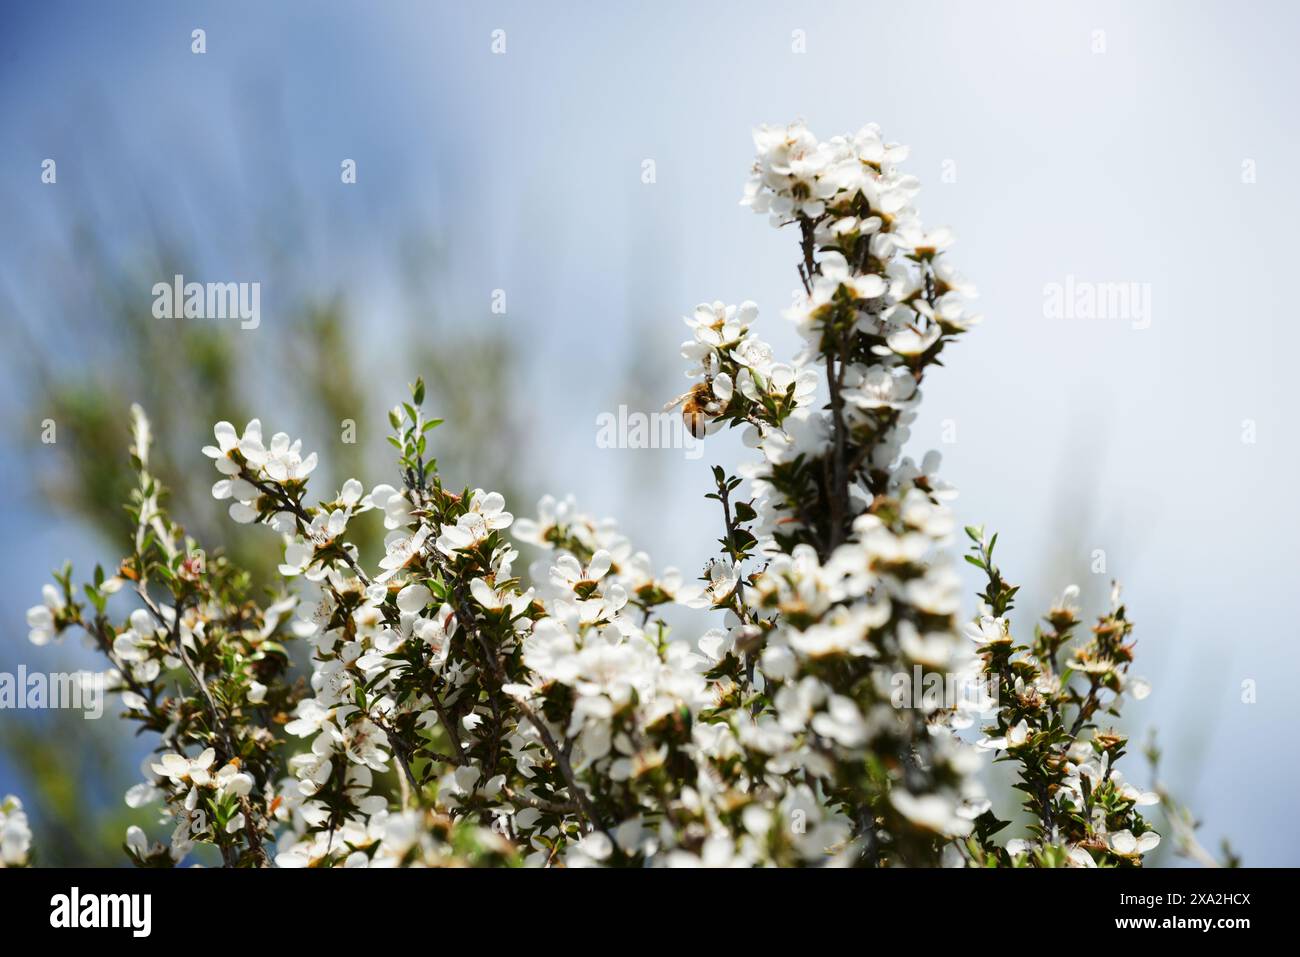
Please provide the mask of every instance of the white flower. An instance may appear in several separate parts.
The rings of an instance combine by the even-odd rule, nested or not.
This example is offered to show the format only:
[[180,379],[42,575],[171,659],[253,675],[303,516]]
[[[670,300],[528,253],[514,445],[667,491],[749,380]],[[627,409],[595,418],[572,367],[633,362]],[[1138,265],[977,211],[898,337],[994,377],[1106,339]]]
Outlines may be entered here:
[[601,862],[607,860],[613,852],[613,842],[605,833],[598,831],[593,831],[577,842],[566,858],[566,863],[572,866],[583,866],[589,862]]
[[825,253],[820,263],[820,272],[813,280],[812,305],[816,307],[830,303],[840,292],[853,300],[871,300],[882,296],[887,288],[884,279],[875,274],[859,274],[854,272],[843,255],[837,252]]
[[141,608],[133,611],[129,618],[129,627],[118,634],[114,640],[113,651],[117,658],[126,664],[139,665],[149,661],[158,649],[157,640],[158,627],[148,610]]
[[757,305],[751,301],[747,301],[738,306],[716,301],[697,305],[692,316],[683,320],[692,329],[694,346],[689,343],[683,345],[683,353],[685,358],[699,360],[714,350],[724,350],[738,344],[757,315]]
[[1062,595],[1053,604],[1051,612],[1052,616],[1065,616],[1078,620],[1081,611],[1078,601],[1080,593],[1080,589],[1078,585],[1071,584],[1064,589]]
[[535,622],[531,632],[524,642],[523,655],[525,664],[540,677],[571,685],[576,679],[579,669],[576,644],[573,636],[562,623],[553,618],[544,618]]
[[1076,845],[1070,848],[1068,852],[1069,863],[1071,867],[1086,868],[1096,868],[1096,863],[1091,854],[1084,848]]
[[212,496],[218,500],[233,499],[229,512],[231,518],[240,523],[246,524],[256,520],[259,511],[252,505],[262,493],[250,482],[236,475],[215,482],[212,488]]
[[191,759],[182,754],[172,753],[163,754],[158,762],[151,765],[154,773],[169,779],[175,786],[190,783],[201,786],[211,783],[212,778],[208,770],[215,760],[215,751],[211,748],[206,748],[197,758]]
[[439,783],[440,794],[444,791],[451,797],[463,797],[472,794],[482,774],[480,769],[471,765],[463,765],[453,769],[443,776]]
[[889,603],[873,604],[860,603],[852,606],[837,605],[819,622],[801,631],[791,629],[788,634],[789,645],[797,652],[814,659],[836,656],[870,657],[878,654],[867,640],[870,631],[881,626],[889,619]]
[[450,649],[450,643],[457,630],[457,620],[450,605],[444,603],[433,618],[418,618],[413,625],[414,635],[428,645],[432,653],[431,663],[435,670],[440,670],[447,660]]
[[825,861],[827,854],[848,838],[852,830],[845,815],[827,809],[807,785],[801,784],[790,789],[781,802],[780,813],[785,821],[801,820],[803,833],[797,831],[790,835],[802,857],[810,861]]
[[1130,677],[1126,675],[1120,676],[1122,690],[1126,691],[1131,694],[1135,700],[1143,700],[1150,695],[1152,689],[1148,680],[1141,677]]
[[762,437],[761,448],[769,463],[776,465],[784,464],[792,461],[801,455],[813,459],[821,455],[830,445],[830,427],[826,416],[808,407],[798,408],[785,419],[782,430],[771,430]]
[[930,259],[950,246],[954,240],[951,230],[946,227],[939,227],[928,233],[923,232],[918,223],[910,223],[895,232],[895,239],[901,244],[911,249],[914,255]]
[[386,551],[385,557],[379,561],[380,567],[386,570],[375,579],[380,582],[386,581],[420,556],[430,532],[430,527],[422,523],[414,534],[408,535],[394,531],[388,536],[385,543]]
[[596,639],[579,650],[577,657],[578,671],[578,681],[576,685],[583,694],[604,694],[617,703],[625,701],[632,689],[643,682],[644,670],[647,663],[645,656],[632,644],[614,644]]
[[563,554],[557,557],[550,570],[550,579],[552,584],[565,591],[590,590],[590,586],[600,582],[609,571],[612,565],[612,557],[609,551],[600,548],[592,557],[584,569],[573,555]]
[[1119,856],[1127,858],[1137,858],[1148,851],[1153,849],[1160,843],[1160,835],[1152,831],[1145,832],[1139,836],[1135,837],[1130,830],[1126,829],[1109,835],[1108,843],[1111,851]]
[[788,680],[794,676],[797,666],[797,661],[792,651],[789,647],[777,645],[769,645],[763,652],[761,661],[764,674],[775,680]]
[[42,646],[48,643],[57,632],[55,618],[65,607],[64,599],[58,590],[52,585],[47,583],[42,588],[43,604],[31,607],[26,614],[26,621],[29,628],[29,640],[33,645]]
[[151,760],[147,758],[142,763],[140,769],[146,780],[131,786],[126,792],[124,798],[127,806],[133,808],[143,807],[165,797],[165,792],[151,775]]
[[1018,723],[1011,727],[1004,737],[994,738],[984,738],[977,742],[976,746],[985,750],[1008,750],[1022,747],[1028,742],[1029,730],[1026,719],[1021,719]]
[[1032,853],[1036,849],[1037,845],[1027,840],[1021,839],[1012,839],[1007,842],[1005,849],[1009,855],[1013,857],[1024,854]]
[[973,822],[959,815],[957,802],[946,796],[938,794],[915,795],[896,786],[890,793],[891,803],[900,814],[919,827],[947,836],[966,836],[973,828]]
[[772,346],[757,337],[750,336],[741,341],[731,352],[731,357],[739,364],[765,376],[775,361]]
[[471,580],[470,586],[471,594],[476,602],[485,609],[494,611],[509,608],[512,619],[522,613],[532,601],[532,590],[522,594],[510,588],[496,588],[490,585],[482,577]]
[[909,324],[898,330],[890,333],[886,338],[886,346],[889,351],[906,358],[920,356],[932,347],[940,338],[941,330],[938,326],[931,326],[923,330]]
[[839,695],[832,695],[828,702],[826,712],[815,715],[812,720],[812,727],[815,732],[845,747],[851,748],[860,746],[866,742],[868,729],[859,709],[852,699]]
[[387,484],[381,484],[376,486],[363,502],[363,507],[370,506],[385,512],[384,524],[387,529],[398,529],[410,523],[410,503],[402,492]]
[[932,632],[922,636],[910,622],[902,622],[899,628],[898,637],[900,648],[910,661],[934,671],[943,671],[949,667],[957,653],[954,635],[948,632]]
[[406,586],[399,591],[396,601],[399,610],[407,614],[419,614],[433,599],[432,593],[428,587],[419,583],[413,583]]
[[1011,640],[1005,619],[986,615],[981,617],[974,623],[970,623],[964,626],[964,631],[968,638],[980,645],[1009,644]]
[[[1137,806],[1154,806],[1160,804],[1160,796],[1155,792],[1142,790],[1129,783],[1116,782],[1122,796],[1131,801]],[[1120,772],[1114,772],[1112,777],[1118,777]]]
[[282,575],[293,576],[305,573],[308,580],[320,581],[326,577],[327,568],[318,568],[309,570],[318,549],[328,546],[343,534],[351,515],[350,509],[329,510],[324,508],[316,514],[306,532],[306,539],[286,542],[284,560],[278,569]]
[[778,224],[799,214],[813,218],[821,216],[829,199],[838,191],[839,186],[828,163],[829,153],[811,132],[801,123],[794,123],[784,128],[764,126],[755,129],[753,136],[757,152],[753,178],[747,183],[741,203],[760,213],[768,213],[774,224]]
[[484,494],[481,489],[476,489],[472,494],[469,510],[458,517],[455,525],[443,527],[442,532],[437,541],[437,547],[446,554],[453,555],[460,550],[470,548],[485,540],[492,532],[509,527],[513,521],[513,514],[504,511],[504,498],[497,492]]
[[729,632],[715,628],[708,631],[698,639],[697,645],[706,658],[713,662],[720,661],[731,649],[734,643],[734,636]]
[[238,765],[232,762],[225,765],[215,774],[214,783],[219,793],[223,796],[228,796],[232,795],[242,797],[250,794],[254,783],[253,777],[247,773],[240,771]]
[[125,843],[129,850],[140,860],[145,860],[163,853],[165,849],[160,842],[150,843],[145,833],[139,826],[131,825],[126,831]]
[[202,450],[203,454],[215,460],[216,469],[226,475],[231,476],[239,475],[240,467],[231,454],[237,451],[255,471],[265,461],[266,451],[262,443],[261,420],[253,419],[247,425],[242,437],[238,436],[233,425],[224,420],[217,423],[214,432],[218,446],[205,446]]
[[720,373],[712,379],[712,390],[719,403],[719,412],[724,411],[731,400],[734,390],[733,380],[728,373]]
[[575,519],[577,507],[575,499],[571,496],[561,501],[550,495],[546,495],[539,500],[537,508],[538,512],[538,519],[522,518],[513,524],[513,536],[520,541],[546,548],[553,548],[551,538]]
[[721,607],[729,602],[739,583],[738,569],[730,559],[721,559],[710,562],[703,598],[715,607]]
[[912,373],[903,366],[892,366],[877,365],[869,367],[857,380],[856,384],[847,380],[843,395],[844,400],[861,409],[901,409],[906,407],[916,395],[916,380]]
[[365,511],[374,506],[373,502],[363,504],[364,488],[361,482],[354,478],[349,478],[344,483],[336,500],[337,504],[350,511],[355,510]]
[[313,452],[304,458],[301,454],[301,439],[290,442],[290,437],[284,432],[274,434],[263,465],[266,473],[273,480],[280,483],[305,479],[317,466],[317,455]]
[[25,865],[30,852],[32,836],[21,801],[16,796],[8,795],[0,802],[0,867],[19,867]]

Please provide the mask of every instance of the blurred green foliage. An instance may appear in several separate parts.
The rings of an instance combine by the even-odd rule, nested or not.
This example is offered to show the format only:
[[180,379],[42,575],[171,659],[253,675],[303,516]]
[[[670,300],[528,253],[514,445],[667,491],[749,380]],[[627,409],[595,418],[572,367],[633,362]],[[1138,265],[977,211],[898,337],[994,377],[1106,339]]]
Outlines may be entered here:
[[[501,491],[511,501],[531,501],[505,456],[519,447],[523,432],[510,404],[517,361],[509,340],[489,328],[442,321],[428,303],[436,262],[403,258],[403,316],[385,317],[383,357],[400,356],[405,366],[366,374],[365,311],[351,304],[345,290],[298,278],[288,292],[278,283],[275,319],[247,332],[234,323],[159,320],[152,315],[151,287],[175,274],[202,275],[195,254],[156,236],[127,258],[92,228],[79,227],[69,252],[81,284],[67,291],[68,307],[57,315],[27,316],[10,303],[0,303],[24,361],[14,365],[23,416],[5,423],[16,447],[32,448],[31,409],[56,423],[57,441],[29,462],[40,493],[57,513],[73,516],[94,538],[105,568],[114,563],[133,525],[123,506],[134,481],[129,465],[129,406],[138,402],[152,419],[155,439],[153,467],[170,491],[170,511],[210,554],[221,550],[251,572],[255,583],[268,583],[282,556],[273,535],[232,522],[210,491],[218,476],[200,450],[212,441],[212,425],[225,418],[241,427],[252,416],[261,416],[267,434],[286,430],[321,458],[312,482],[322,493],[355,476],[367,487],[393,479],[392,451],[384,442],[387,403],[405,395],[404,382],[422,374],[428,386],[428,406],[448,421],[437,433],[435,453],[455,480]],[[125,865],[119,848],[128,824],[153,825],[156,809],[127,809],[122,794],[139,780],[130,742],[110,700],[102,721],[86,722],[79,712],[50,711],[5,722],[0,731],[0,757],[16,774],[34,825],[37,862],[47,866]],[[371,521],[356,526],[363,557],[382,553],[382,525]],[[348,420],[356,441],[346,441]]]

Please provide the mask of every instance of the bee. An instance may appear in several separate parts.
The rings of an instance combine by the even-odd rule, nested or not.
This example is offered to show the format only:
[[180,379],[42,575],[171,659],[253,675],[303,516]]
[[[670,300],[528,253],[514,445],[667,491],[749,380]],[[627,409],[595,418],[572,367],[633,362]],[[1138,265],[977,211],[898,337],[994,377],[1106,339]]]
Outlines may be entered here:
[[664,411],[668,411],[679,405],[682,405],[682,417],[687,428],[694,437],[701,438],[705,437],[708,420],[719,414],[722,410],[721,404],[714,395],[710,381],[698,382],[690,391],[679,396],[664,406]]

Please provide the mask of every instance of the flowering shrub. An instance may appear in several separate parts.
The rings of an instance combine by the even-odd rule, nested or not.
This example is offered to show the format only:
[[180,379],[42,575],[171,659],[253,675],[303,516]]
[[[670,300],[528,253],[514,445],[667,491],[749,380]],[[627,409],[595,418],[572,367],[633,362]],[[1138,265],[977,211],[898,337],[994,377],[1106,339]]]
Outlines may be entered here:
[[[956,530],[934,452],[918,462],[902,454],[927,371],[978,319],[968,308],[974,292],[947,261],[948,231],[925,231],[913,206],[919,184],[899,168],[907,153],[872,126],[822,143],[799,124],[756,131],[758,154],[742,203],[797,232],[804,299],[790,311],[804,347],[785,363],[757,336],[755,304],[697,306],[682,350],[696,383],[677,403],[696,437],[739,426],[756,456],[735,471],[713,468],[721,549],[696,584],[655,566],[609,523],[581,514],[573,502],[543,498],[536,519],[515,519],[499,493],[444,488],[431,447],[422,380],[390,415],[398,481],[369,489],[353,478],[323,499],[307,496],[316,457],[286,435],[220,422],[205,452],[221,475],[212,490],[235,522],[264,524],[284,545],[278,591],[260,601],[247,574],[220,554],[204,554],[167,513],[149,465],[149,422],[134,408],[135,536],[117,569],[76,588],[66,568],[28,616],[35,644],[79,627],[108,659],[127,719],[159,737],[158,752],[126,799],[133,806],[160,803],[171,835],[165,844],[132,827],[125,850],[141,866],[173,866],[197,843],[215,846],[226,866],[569,865],[1134,865],[1159,839],[1137,809],[1161,799],[1126,783],[1117,768],[1127,741],[1102,723],[1146,686],[1129,675],[1132,627],[1118,598],[1082,641],[1071,588],[1030,637],[1014,638],[1009,616],[1016,592],[992,561],[997,537],[969,527],[970,561],[988,577],[976,619],[964,623],[952,548]],[[1004,843],[977,774],[989,755],[1015,763],[1030,818],[1029,837]],[[660,615],[672,603],[712,612],[715,628],[673,635]],[[371,568],[348,536],[354,522],[383,522],[385,555]],[[123,623],[109,614],[110,595],[129,589],[138,605]],[[974,698],[916,692],[956,681],[982,689]],[[517,544],[540,556],[523,577]],[[292,661],[310,654],[310,678],[299,678]]]

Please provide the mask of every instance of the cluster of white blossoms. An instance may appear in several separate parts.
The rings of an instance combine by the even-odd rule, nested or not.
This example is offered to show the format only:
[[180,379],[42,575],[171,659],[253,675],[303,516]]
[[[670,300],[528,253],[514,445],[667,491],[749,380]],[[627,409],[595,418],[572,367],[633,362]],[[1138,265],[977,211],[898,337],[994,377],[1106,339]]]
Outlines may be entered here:
[[[972,528],[976,563],[990,578],[976,623],[962,636],[950,488],[937,477],[938,455],[902,456],[924,375],[946,345],[972,325],[968,288],[946,262],[947,231],[925,232],[913,207],[918,183],[897,169],[907,152],[870,128],[821,143],[800,125],[757,131],[758,158],[743,203],[798,231],[804,299],[789,312],[806,344],[787,362],[754,333],[756,305],[701,304],[688,319],[686,420],[694,435],[739,426],[755,456],[735,475],[713,468],[722,549],[695,581],[656,566],[610,523],[581,514],[572,500],[542,499],[537,518],[516,520],[499,493],[445,489],[428,451],[423,382],[390,415],[402,481],[370,489],[350,478],[334,496],[309,505],[306,485],[317,459],[282,432],[265,445],[260,422],[216,425],[214,497],[231,500],[232,519],[269,526],[283,542],[280,590],[264,607],[253,599],[247,577],[220,556],[196,565],[193,544],[162,510],[148,466],[148,426],[138,409],[133,451],[141,483],[131,503],[140,529],[116,573],[84,586],[88,610],[64,573],[28,617],[34,643],[80,625],[109,658],[129,716],[160,736],[159,755],[127,797],[132,807],[161,802],[173,835],[167,846],[132,828],[126,846],[137,863],[162,866],[184,860],[196,843],[215,845],[227,866],[434,866],[453,863],[588,866],[1130,864],[1159,840],[1133,809],[1152,802],[1110,769],[1125,741],[1093,721],[1128,689],[1129,626],[1118,603],[1087,643],[1064,651],[1076,609],[1054,608],[1032,646],[1014,644],[1007,616],[1014,593],[991,562],[993,544]],[[1020,760],[1032,837],[1001,847],[990,839],[1001,827],[975,776],[990,749]],[[987,681],[996,693],[975,700],[896,695],[899,680]],[[360,517],[385,527],[383,556],[364,556],[348,535]],[[713,614],[695,632],[672,633],[661,614],[669,603]],[[105,613],[107,596],[129,585],[143,604],[119,627]],[[294,641],[310,649],[310,678],[296,681],[288,648]],[[1059,672],[1058,651],[1089,681],[1085,692]],[[541,551],[525,575],[516,573],[517,544]],[[991,714],[978,747],[959,734]]]
[[[213,495],[219,500],[232,499],[229,514],[236,522],[249,523],[256,519],[259,511],[252,505],[262,492],[259,488],[260,481],[295,482],[305,480],[316,467],[317,456],[314,452],[303,458],[301,452],[301,440],[291,441],[287,433],[275,433],[269,447],[263,444],[260,419],[252,419],[241,436],[230,422],[219,422],[214,429],[217,445],[203,447],[203,454],[213,459],[217,470],[226,477],[214,484]],[[323,524],[328,524],[331,516],[326,514]]]
[[[900,453],[921,396],[919,383],[946,343],[978,321],[966,313],[974,291],[957,277],[943,253],[952,240],[946,230],[926,233],[912,204],[919,184],[898,170],[907,149],[882,141],[877,126],[822,142],[801,124],[755,131],[758,156],[742,202],[780,226],[799,229],[804,299],[788,311],[806,345],[790,363],[779,363],[752,331],[754,304],[697,306],[683,353],[715,399],[702,407],[711,427],[740,426],[762,459],[740,469],[752,496],[728,529],[754,541],[726,558],[714,606],[732,610],[721,646],[742,694],[759,696],[765,706],[750,709],[734,730],[747,742],[761,742],[768,765],[813,788],[820,804],[850,821],[855,852],[884,861],[924,862],[945,838],[966,836],[989,806],[971,775],[980,760],[952,732],[971,723],[972,714],[957,708],[899,709],[889,699],[890,678],[914,668],[973,677],[980,664],[957,632],[960,582],[948,556],[955,524],[945,504],[953,493],[935,477],[939,457],[932,452],[919,467]],[[760,794],[762,781],[743,786]],[[747,560],[753,572],[734,570]]]

